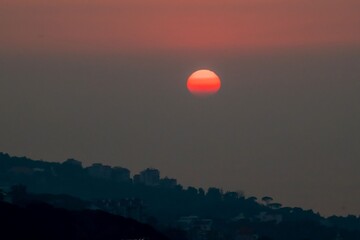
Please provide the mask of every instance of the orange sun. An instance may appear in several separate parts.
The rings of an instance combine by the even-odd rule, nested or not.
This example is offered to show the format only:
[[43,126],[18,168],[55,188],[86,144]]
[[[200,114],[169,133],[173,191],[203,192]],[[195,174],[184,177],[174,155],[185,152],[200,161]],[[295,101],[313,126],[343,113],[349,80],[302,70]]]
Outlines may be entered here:
[[213,72],[209,70],[199,70],[191,74],[187,81],[187,87],[190,92],[195,95],[200,96],[207,96],[215,93],[218,92],[221,86],[220,78]]

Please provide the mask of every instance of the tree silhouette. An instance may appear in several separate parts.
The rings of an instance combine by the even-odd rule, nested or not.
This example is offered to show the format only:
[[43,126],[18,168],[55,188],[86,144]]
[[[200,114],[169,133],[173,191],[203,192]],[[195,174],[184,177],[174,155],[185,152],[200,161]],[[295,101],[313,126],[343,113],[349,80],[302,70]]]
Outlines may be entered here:
[[221,200],[222,198],[222,193],[220,189],[212,187],[211,186],[208,190],[206,195],[209,199],[217,201],[217,200]]
[[239,196],[238,192],[226,192],[223,197],[224,197],[224,200],[227,201],[236,201],[239,197]]
[[190,196],[196,196],[198,194],[198,190],[196,188],[189,186],[186,191]]
[[204,197],[205,196],[205,192],[203,188],[199,188],[198,191],[200,197]]
[[277,209],[281,208],[282,204],[278,203],[269,203],[267,206],[273,209]]
[[252,196],[246,199],[249,201],[254,202],[258,201],[257,200],[257,197]]
[[265,204],[266,205],[268,206],[273,200],[273,198],[268,196],[264,196],[263,198],[262,196],[262,200]]

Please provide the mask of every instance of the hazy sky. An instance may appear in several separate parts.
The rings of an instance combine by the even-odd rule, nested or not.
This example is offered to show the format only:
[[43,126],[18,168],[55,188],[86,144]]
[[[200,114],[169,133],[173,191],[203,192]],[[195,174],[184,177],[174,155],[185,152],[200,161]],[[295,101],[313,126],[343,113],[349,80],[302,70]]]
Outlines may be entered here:
[[[162,174],[177,178],[181,184],[202,187],[215,186],[230,190],[244,190],[246,195],[269,195],[285,205],[312,208],[324,214],[360,214],[360,106],[360,2],[356,0],[188,0],[124,0],[60,0],[56,1],[24,0],[0,0],[0,150],[12,154],[53,161],[62,161],[71,157],[81,160],[86,165],[96,162],[127,167],[134,173],[147,167],[159,168]],[[210,68],[222,78],[222,88],[218,94],[207,98],[199,98],[191,95],[186,88],[187,77],[198,68]]]

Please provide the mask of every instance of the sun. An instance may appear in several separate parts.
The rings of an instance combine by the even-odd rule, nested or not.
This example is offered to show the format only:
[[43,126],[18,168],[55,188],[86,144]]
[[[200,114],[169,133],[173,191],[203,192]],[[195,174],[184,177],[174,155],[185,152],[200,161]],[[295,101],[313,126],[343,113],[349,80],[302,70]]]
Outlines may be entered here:
[[221,87],[221,83],[220,79],[217,74],[212,71],[205,69],[200,70],[196,71],[190,75],[187,81],[187,87],[189,91],[193,94],[197,96],[206,96],[211,95],[217,93],[220,89]]

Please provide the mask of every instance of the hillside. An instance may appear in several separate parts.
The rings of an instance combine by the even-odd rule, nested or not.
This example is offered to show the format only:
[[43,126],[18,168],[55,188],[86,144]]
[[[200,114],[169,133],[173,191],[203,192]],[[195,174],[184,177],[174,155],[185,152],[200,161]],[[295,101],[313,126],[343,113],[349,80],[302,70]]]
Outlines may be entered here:
[[168,239],[147,225],[139,223],[133,220],[114,215],[100,211],[93,211],[89,210],[79,211],[71,211],[52,207],[46,204],[33,204],[23,207],[16,206],[8,203],[0,202],[0,208],[1,218],[6,221],[1,221],[1,239],[5,240],[16,239],[59,240],[67,239],[68,240],[86,240],[137,239],[160,240]]
[[267,237],[274,240],[334,239],[355,240],[360,239],[360,218],[356,216],[340,217],[334,216],[326,218],[311,210],[307,210],[297,207],[284,207],[267,195],[260,199],[250,196],[246,196],[241,192],[224,192],[220,189],[212,187],[206,190],[199,188],[191,187],[185,188],[177,183],[176,179],[166,178],[160,178],[160,172],[155,169],[147,169],[131,178],[130,173],[126,168],[105,166],[101,164],[97,164],[84,168],[79,161],[72,159],[59,163],[32,160],[25,157],[13,157],[7,154],[0,153],[0,187],[6,195],[5,200],[24,206],[34,202],[44,202],[53,206],[70,210],[100,209],[109,213],[126,217],[151,225],[175,240],[207,240],[255,239],[261,237]]

